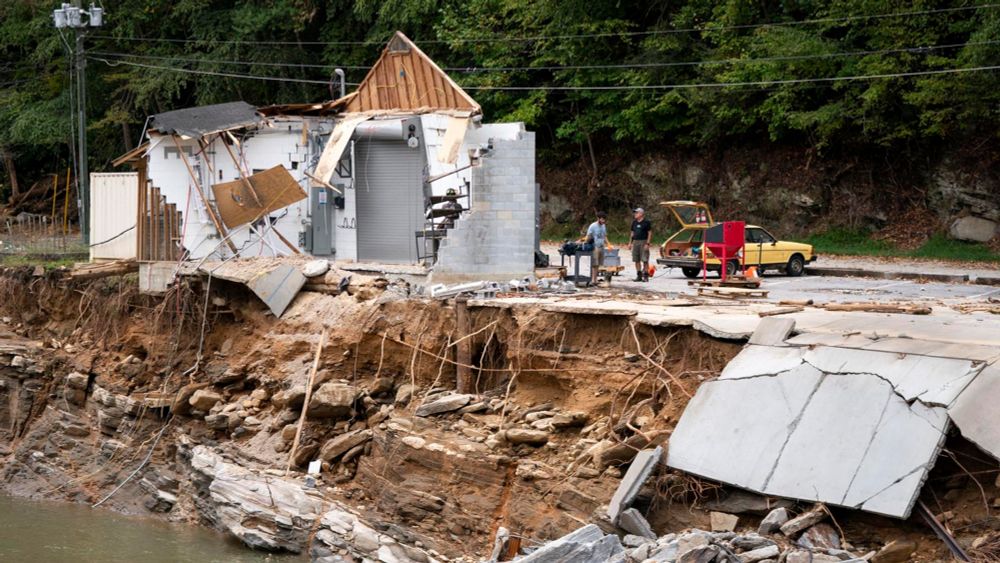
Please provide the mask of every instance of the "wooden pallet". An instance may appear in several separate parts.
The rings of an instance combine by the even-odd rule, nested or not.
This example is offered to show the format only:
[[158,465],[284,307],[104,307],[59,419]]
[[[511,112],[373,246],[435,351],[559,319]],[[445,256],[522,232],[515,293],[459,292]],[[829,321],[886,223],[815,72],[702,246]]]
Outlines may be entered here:
[[743,288],[739,287],[714,287],[706,286],[697,288],[698,295],[712,296],[730,299],[741,298],[767,298],[769,292],[767,290]]
[[719,287],[746,288],[755,289],[760,287],[761,283],[760,278],[747,278],[740,276],[730,276],[724,281],[720,279],[712,280],[688,280],[687,285],[697,287]]

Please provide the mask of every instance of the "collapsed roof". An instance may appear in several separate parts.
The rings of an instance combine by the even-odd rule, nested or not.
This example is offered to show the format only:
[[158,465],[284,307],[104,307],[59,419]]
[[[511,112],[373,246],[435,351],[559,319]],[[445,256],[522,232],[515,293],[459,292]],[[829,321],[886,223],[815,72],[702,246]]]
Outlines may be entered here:
[[149,129],[164,134],[196,138],[223,131],[258,125],[262,119],[254,106],[242,101],[181,109],[158,114],[152,116]]

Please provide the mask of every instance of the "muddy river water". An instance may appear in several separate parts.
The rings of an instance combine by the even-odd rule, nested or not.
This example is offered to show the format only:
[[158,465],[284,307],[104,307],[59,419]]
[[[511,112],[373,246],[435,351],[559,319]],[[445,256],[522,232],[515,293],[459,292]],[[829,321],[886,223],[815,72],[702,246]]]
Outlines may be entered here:
[[224,536],[196,526],[165,523],[148,519],[123,516],[104,510],[95,510],[83,505],[27,501],[0,495],[0,561],[13,563],[28,562],[132,563],[203,562],[256,562],[294,563],[305,561],[304,557],[278,556],[252,551]]

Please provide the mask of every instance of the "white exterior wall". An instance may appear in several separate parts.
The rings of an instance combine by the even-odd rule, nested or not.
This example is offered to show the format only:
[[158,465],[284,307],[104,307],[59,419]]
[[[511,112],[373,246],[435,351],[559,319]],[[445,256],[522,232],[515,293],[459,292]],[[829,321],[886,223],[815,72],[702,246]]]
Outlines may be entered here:
[[135,259],[137,251],[137,237],[136,230],[138,195],[138,172],[128,173],[94,173],[90,174],[91,198],[90,221],[90,244],[105,242],[96,246],[90,246],[90,261],[101,260]]
[[[191,258],[198,259],[214,252],[219,258],[233,255],[228,247],[223,244],[194,187],[189,172],[178,155],[172,138],[153,133],[148,158],[149,164],[148,175],[154,186],[159,187],[169,203],[175,203],[182,212],[185,223],[182,228],[185,247],[191,252]],[[305,190],[308,185],[304,171],[310,167],[310,159],[318,156],[317,149],[320,145],[310,140],[302,146],[302,118],[272,119],[244,141],[242,156],[250,170],[265,170],[277,165],[284,165]],[[216,138],[209,146],[205,154],[201,154],[196,140],[178,140],[189,151],[188,160],[199,179],[206,197],[214,199],[210,185],[239,179],[238,171],[221,139]],[[267,237],[270,248],[251,235],[247,226],[236,228],[231,239],[244,256],[271,256],[275,251],[279,254],[291,254],[290,250],[272,234]],[[307,220],[309,205],[308,198],[270,215],[281,216],[274,228],[293,244],[298,245],[299,232],[305,228],[303,221]],[[323,124],[316,120],[310,120],[310,138],[324,130],[328,133],[333,128],[329,122]],[[234,145],[230,147],[239,159],[241,154]],[[297,162],[297,169],[292,169],[293,162]],[[255,242],[248,246],[252,237]]]

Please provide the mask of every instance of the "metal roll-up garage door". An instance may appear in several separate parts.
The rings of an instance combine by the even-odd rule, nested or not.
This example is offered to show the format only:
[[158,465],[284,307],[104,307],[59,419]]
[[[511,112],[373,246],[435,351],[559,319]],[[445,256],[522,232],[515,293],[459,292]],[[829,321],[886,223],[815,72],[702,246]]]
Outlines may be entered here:
[[417,260],[415,238],[415,232],[423,228],[424,218],[424,201],[422,183],[424,150],[411,148],[403,141],[361,140],[355,144],[355,182],[358,247],[358,260],[394,263],[411,263]]

